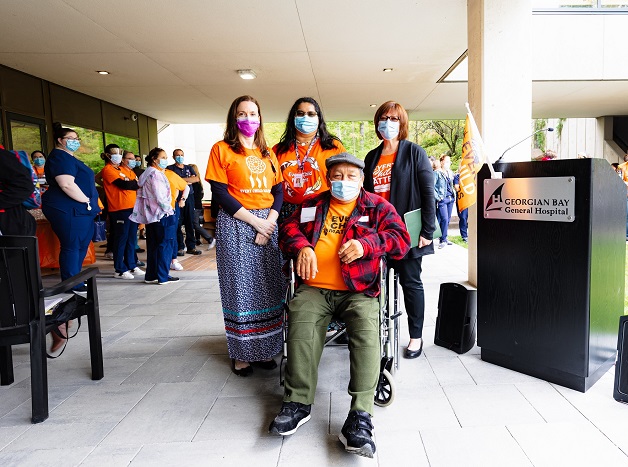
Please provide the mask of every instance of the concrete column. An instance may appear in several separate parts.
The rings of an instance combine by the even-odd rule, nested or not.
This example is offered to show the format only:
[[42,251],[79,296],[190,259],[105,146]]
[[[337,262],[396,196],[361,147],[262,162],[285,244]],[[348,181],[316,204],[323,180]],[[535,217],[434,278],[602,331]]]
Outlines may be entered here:
[[[532,97],[531,82],[531,43],[530,32],[532,12],[531,0],[467,0],[468,53],[468,98],[470,107],[483,138],[489,159],[494,162],[508,148],[532,133],[531,110]],[[477,228],[476,217],[481,210],[482,199],[469,210],[469,282],[475,285],[477,281]],[[502,160],[508,162],[530,160],[530,144],[523,143],[506,153]]]

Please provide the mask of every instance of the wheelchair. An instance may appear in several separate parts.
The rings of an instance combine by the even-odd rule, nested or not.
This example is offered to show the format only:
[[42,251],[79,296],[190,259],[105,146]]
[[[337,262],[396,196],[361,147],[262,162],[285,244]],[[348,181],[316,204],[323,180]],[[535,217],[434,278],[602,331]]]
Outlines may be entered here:
[[[395,396],[395,382],[393,376],[398,368],[400,356],[399,345],[399,318],[402,314],[399,310],[399,283],[398,274],[389,268],[382,258],[379,265],[379,279],[380,283],[379,308],[380,369],[378,382],[374,394],[374,402],[376,406],[385,407],[391,405]],[[280,364],[280,385],[283,386],[285,367],[288,358],[287,341],[289,318],[288,314],[289,303],[296,291],[296,277],[293,260],[290,260],[288,269],[289,283],[287,288],[283,314],[283,353]],[[339,345],[346,345],[347,331],[345,324],[332,318],[325,341],[324,346]],[[392,301],[389,295],[392,288]]]

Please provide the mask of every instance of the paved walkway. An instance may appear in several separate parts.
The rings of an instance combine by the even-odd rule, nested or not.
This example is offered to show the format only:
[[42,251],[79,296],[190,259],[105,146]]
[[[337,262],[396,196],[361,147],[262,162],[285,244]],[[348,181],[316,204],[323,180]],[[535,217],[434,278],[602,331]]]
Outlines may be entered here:
[[[49,362],[50,418],[39,425],[30,425],[30,388],[28,349],[24,346],[14,348],[16,383],[0,389],[0,466],[189,466],[343,466],[366,465],[393,466],[555,466],[559,465],[628,466],[628,407],[612,400],[613,374],[612,369],[586,395],[480,361],[478,347],[462,356],[432,344],[440,283],[466,281],[466,250],[454,244],[423,261],[427,303],[424,354],[414,361],[402,360],[396,379],[396,399],[389,408],[375,408],[377,453],[374,461],[345,453],[337,437],[348,410],[348,357],[346,348],[326,348],[320,366],[320,378],[312,420],[285,439],[269,436],[266,428],[280,407],[282,391],[278,384],[278,372],[257,370],[251,378],[238,378],[230,372],[223,326],[217,276],[212,267],[214,252],[184,259],[180,283],[160,287],[139,282],[112,279],[113,263],[99,260],[101,272],[98,282],[102,321],[105,377],[101,382],[91,382],[87,333],[82,329],[61,358]],[[402,345],[407,342],[406,323],[402,320]]]

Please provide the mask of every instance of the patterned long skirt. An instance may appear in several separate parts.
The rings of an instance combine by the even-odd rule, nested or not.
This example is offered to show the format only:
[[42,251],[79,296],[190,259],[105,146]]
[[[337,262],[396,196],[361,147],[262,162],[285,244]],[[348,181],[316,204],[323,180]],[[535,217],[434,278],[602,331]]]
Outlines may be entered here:
[[[285,279],[282,274],[277,229],[266,245],[260,246],[254,243],[256,232],[250,225],[231,216],[221,209],[218,214],[216,226],[216,244],[217,265],[221,298],[229,353],[230,358],[246,361],[261,361],[271,358],[281,351],[283,342],[282,325],[282,309],[285,296]],[[267,217],[269,209],[249,210],[254,215],[263,218]]]

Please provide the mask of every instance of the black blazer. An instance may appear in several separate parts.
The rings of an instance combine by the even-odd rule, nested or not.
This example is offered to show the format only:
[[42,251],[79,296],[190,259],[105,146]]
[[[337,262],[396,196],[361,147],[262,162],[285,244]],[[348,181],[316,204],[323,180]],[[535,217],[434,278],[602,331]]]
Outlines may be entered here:
[[[402,218],[406,212],[412,211],[421,208],[422,220],[421,236],[427,239],[432,239],[435,227],[436,212],[434,190],[434,176],[430,161],[424,149],[418,145],[406,140],[400,140],[397,154],[392,170],[391,178],[390,201]],[[379,161],[384,143],[366,154],[365,163],[365,173],[364,188],[370,192],[374,192],[373,177],[373,172]],[[425,255],[434,253],[434,243],[422,248],[413,247],[405,258],[415,258]]]

